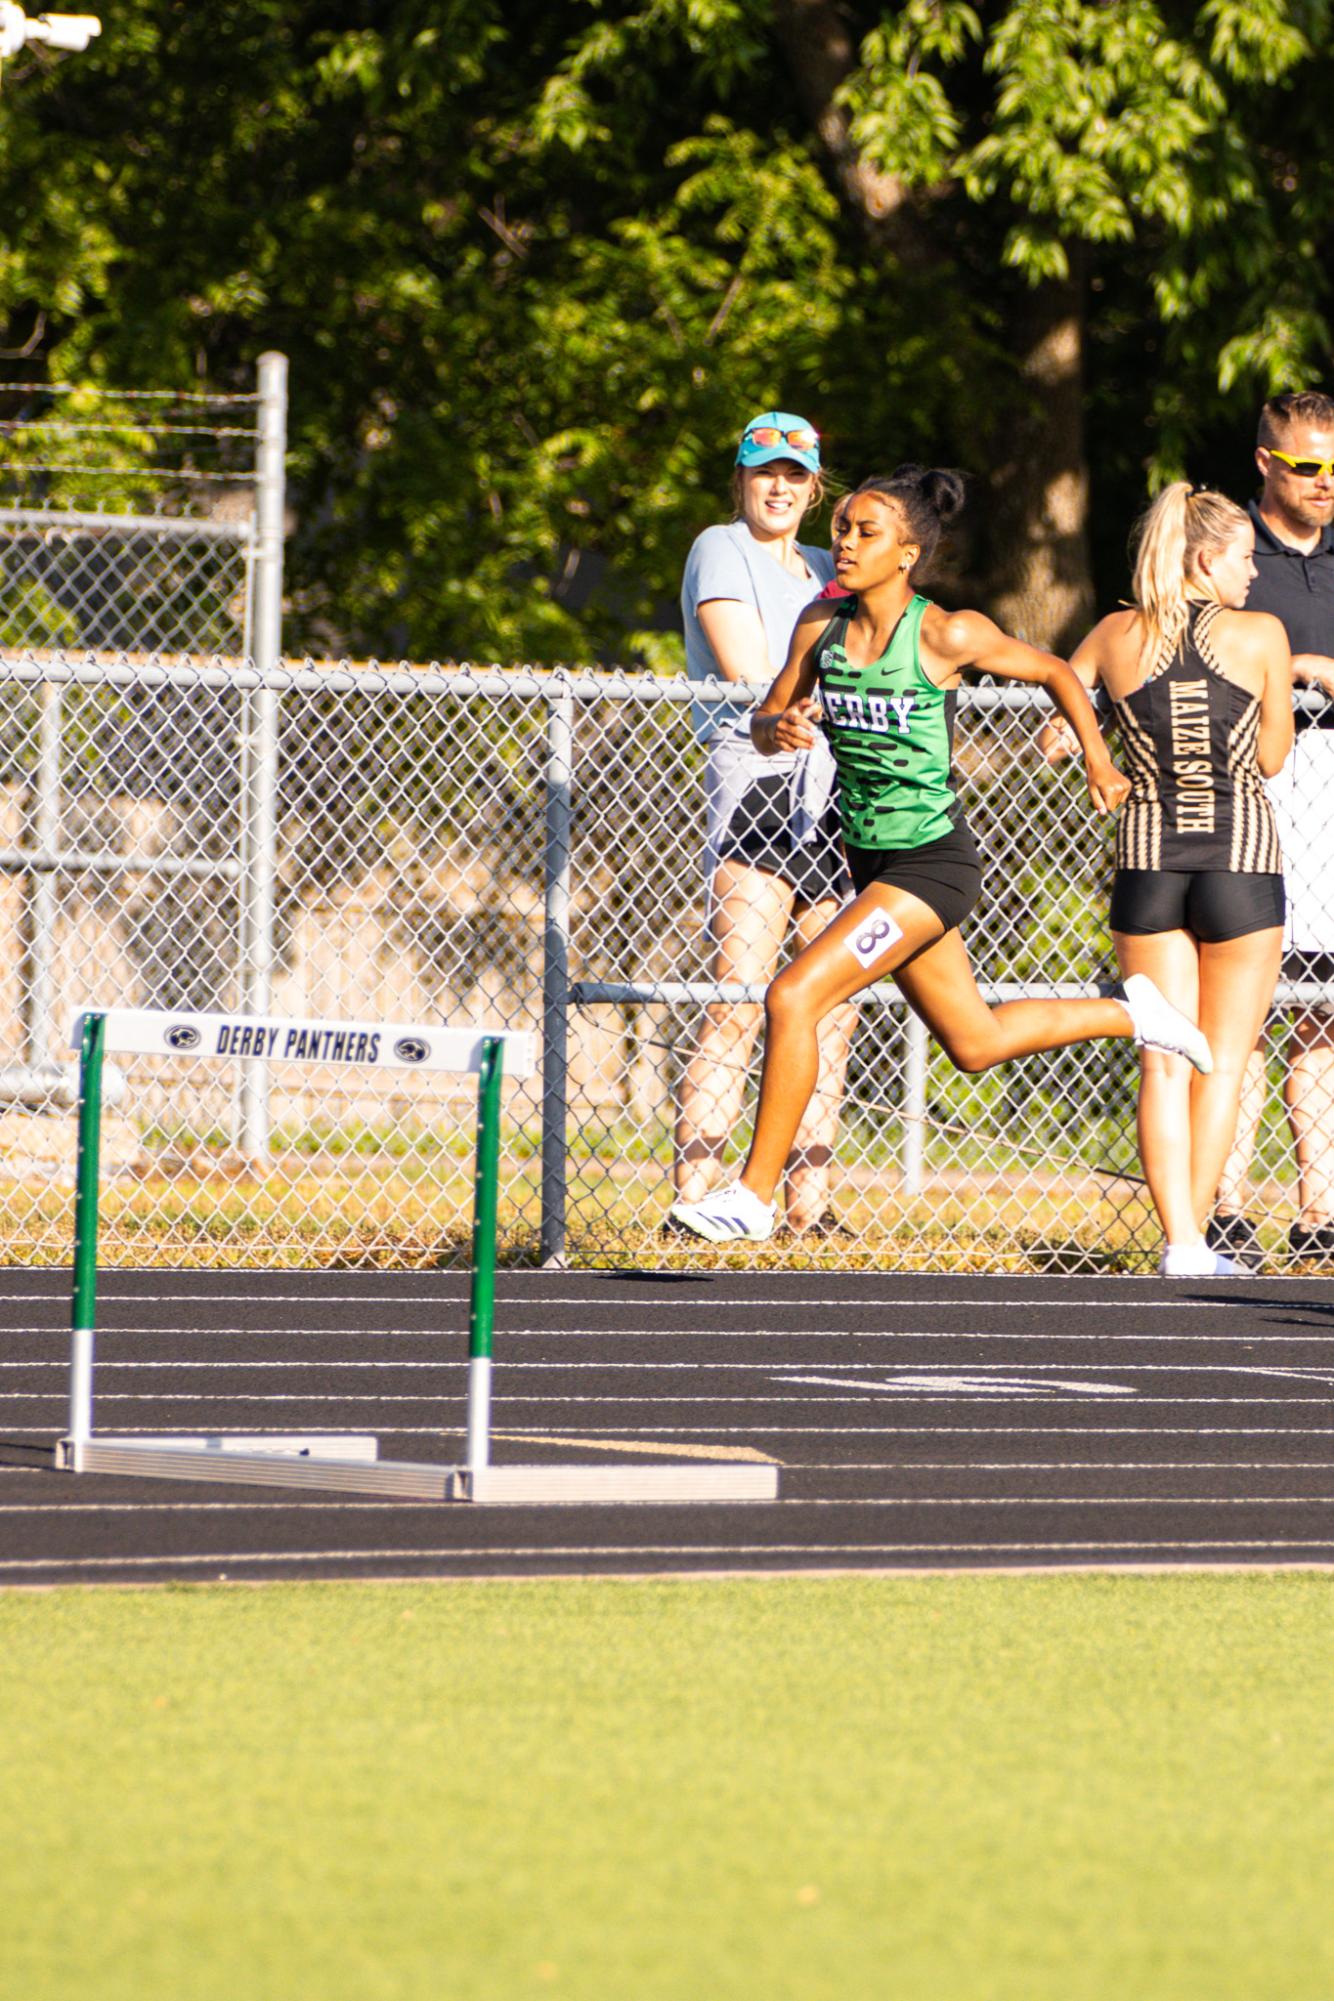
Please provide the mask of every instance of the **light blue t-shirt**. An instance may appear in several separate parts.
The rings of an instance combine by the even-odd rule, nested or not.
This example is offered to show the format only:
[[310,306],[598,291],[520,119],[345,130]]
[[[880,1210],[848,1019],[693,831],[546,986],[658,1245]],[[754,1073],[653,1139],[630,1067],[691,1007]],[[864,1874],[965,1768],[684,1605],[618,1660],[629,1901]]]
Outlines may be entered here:
[[[750,604],[758,610],[765,633],[771,670],[775,676],[785,664],[796,619],[834,574],[832,553],[799,543],[797,549],[812,574],[798,578],[764,552],[743,521],[709,527],[695,539],[685,565],[681,595],[688,675],[693,681],[723,677],[697,617],[700,604],[720,598]],[[749,707],[692,703],[692,722],[702,743],[726,732],[749,740]]]

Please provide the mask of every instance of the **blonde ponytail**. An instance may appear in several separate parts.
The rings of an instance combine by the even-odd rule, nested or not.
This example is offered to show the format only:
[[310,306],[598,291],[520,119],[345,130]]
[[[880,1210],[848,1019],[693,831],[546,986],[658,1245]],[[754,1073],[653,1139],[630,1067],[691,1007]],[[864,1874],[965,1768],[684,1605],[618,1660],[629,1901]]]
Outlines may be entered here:
[[1195,572],[1200,552],[1222,548],[1248,521],[1245,512],[1222,494],[1178,480],[1163,490],[1138,522],[1134,540],[1136,553],[1132,599],[1143,617],[1145,634],[1140,658],[1150,667],[1179,647],[1189,619],[1191,603],[1203,597]]

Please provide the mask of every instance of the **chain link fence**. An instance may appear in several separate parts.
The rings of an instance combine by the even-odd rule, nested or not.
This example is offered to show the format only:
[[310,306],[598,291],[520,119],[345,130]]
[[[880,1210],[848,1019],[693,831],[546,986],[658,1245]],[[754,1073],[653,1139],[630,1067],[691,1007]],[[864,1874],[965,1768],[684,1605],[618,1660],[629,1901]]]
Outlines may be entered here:
[[[1159,1245],[1133,1142],[1137,1059],[1128,1042],[1089,1044],[970,1077],[954,1072],[886,985],[863,998],[840,1102],[831,1198],[835,1232],[712,1251],[665,1234],[677,1094],[707,1009],[757,1008],[763,989],[717,987],[705,908],[703,766],[683,681],[631,675],[293,665],[274,669],[10,651],[0,656],[0,905],[12,944],[0,974],[0,1060],[15,1083],[0,1114],[0,1256],[54,1262],[67,1256],[74,1152],[68,1025],[82,1003],[225,1009],[255,1006],[255,965],[264,966],[270,1012],[300,1016],[503,1025],[540,1032],[542,1077],[506,1086],[502,1242],[513,1260],[1011,1269],[1150,1268]],[[128,1060],[108,1096],[104,1257],[124,1263],[451,1264],[469,1256],[474,1092],[467,1080],[285,1068],[281,1063],[193,1066],[186,1058]],[[986,865],[984,897],[965,934],[987,997],[1088,991],[1114,971],[1106,920],[1111,850],[1074,770],[1045,766],[1033,742],[1046,706],[1030,690],[979,687],[960,700],[957,768]],[[1295,1212],[1295,1156],[1282,1096],[1286,1018],[1327,991],[1315,961],[1279,991],[1262,1118],[1245,1199],[1270,1255],[1281,1257]],[[1328,797],[1321,730],[1292,782]],[[731,1160],[744,1152],[759,1049],[753,1051]],[[1294,872],[1327,873],[1320,858],[1292,855]],[[258,840],[255,801],[263,797],[272,836]],[[43,1095],[20,1088],[41,1059]]]
[[252,517],[235,522],[88,514],[66,509],[0,508],[0,645],[9,650],[156,654],[180,652],[245,658],[250,651],[249,613],[253,564]]

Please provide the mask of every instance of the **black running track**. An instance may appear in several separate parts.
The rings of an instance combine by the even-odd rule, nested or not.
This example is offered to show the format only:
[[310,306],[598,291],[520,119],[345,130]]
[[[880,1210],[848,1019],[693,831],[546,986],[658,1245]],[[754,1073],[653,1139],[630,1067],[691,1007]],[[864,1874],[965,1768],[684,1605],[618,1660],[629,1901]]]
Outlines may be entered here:
[[[57,1473],[50,1462],[66,1409],[68,1285],[60,1272],[0,1271],[0,1585],[184,1580],[1071,1566],[1329,1564],[1334,1558],[1334,1282],[1260,1279],[1218,1283],[865,1274],[509,1274],[500,1281],[494,1414],[496,1460],[626,1463],[672,1454],[765,1456],[781,1464],[778,1504],[492,1508]],[[99,1433],[375,1431],[385,1458],[458,1460],[464,1414],[467,1279],[449,1274],[114,1273],[103,1278],[95,1421]]]

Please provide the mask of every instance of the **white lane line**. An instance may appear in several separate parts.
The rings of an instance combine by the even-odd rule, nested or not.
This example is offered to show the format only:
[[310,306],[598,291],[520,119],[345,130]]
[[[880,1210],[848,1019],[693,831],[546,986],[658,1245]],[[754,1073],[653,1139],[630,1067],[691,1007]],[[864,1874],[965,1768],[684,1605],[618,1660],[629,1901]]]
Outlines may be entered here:
[[808,1497],[779,1495],[778,1506],[786,1508],[855,1508],[878,1507],[916,1508],[1065,1507],[1210,1507],[1334,1506],[1334,1494],[1277,1496],[1223,1495],[1216,1496],[1002,1495],[961,1496],[830,1496]]
[[[919,1424],[847,1425],[711,1425],[698,1423],[690,1425],[635,1425],[636,1432],[645,1437],[808,1438],[846,1437],[858,1440],[882,1437],[1085,1438],[1102,1437],[1119,1441],[1130,1438],[1275,1437],[1334,1438],[1334,1425],[1185,1426],[1127,1425],[1101,1427],[1088,1425],[923,1425]],[[199,1424],[154,1424],[98,1426],[97,1437],[107,1440],[144,1434],[198,1436]],[[525,1428],[534,1443],[547,1439],[574,1440],[606,1433],[623,1435],[625,1425]],[[461,1435],[462,1425],[418,1424],[410,1425],[376,1424],[377,1435],[410,1438]],[[0,1440],[27,1435],[51,1442],[59,1428],[47,1425],[2,1424]],[[257,1434],[291,1435],[291,1425],[247,1424],[246,1429]],[[364,1433],[364,1425],[322,1424],[319,1429],[330,1434]],[[0,1474],[31,1469],[0,1465]]]
[[[1118,1478],[1123,1473],[1334,1473],[1334,1459],[901,1459],[787,1459],[781,1463],[791,1473],[883,1473],[888,1477],[905,1477],[914,1473],[951,1473],[965,1477],[985,1473],[1100,1473]],[[599,1449],[602,1442],[581,1431],[513,1431],[505,1436],[516,1445],[565,1445],[574,1449]],[[6,1465],[0,1461],[0,1479],[13,1474],[50,1480],[50,1467]],[[120,1427],[97,1435],[103,1441],[139,1437],[132,1427]],[[179,1426],[152,1433],[152,1437],[199,1437]],[[448,1433],[411,1432],[407,1437],[448,1437]],[[658,1452],[686,1451],[685,1445],[661,1445]],[[275,1429],[256,1424],[256,1437],[265,1437]],[[719,1453],[739,1450],[720,1444]],[[330,1435],[338,1436],[338,1427],[330,1427]],[[1118,1439],[1129,1434],[1116,1431]]]
[[[998,1495],[962,1496],[778,1496],[777,1505],[784,1510],[878,1508],[917,1509],[939,1508],[1154,1507],[1283,1507],[1334,1506],[1334,1493],[1273,1496],[1231,1495],[1210,1496],[1188,1495]],[[63,1518],[73,1514],[126,1513],[130,1514],[300,1510],[322,1512],[401,1510],[428,1511],[440,1507],[439,1501],[326,1501],[119,1503],[115,1502],[0,1504],[0,1515],[37,1515]],[[666,1501],[650,1505],[673,1505]]]
[[[561,1358],[530,1361],[508,1358],[501,1363],[505,1374],[587,1372],[669,1373],[700,1375],[714,1370],[733,1375],[770,1375],[775,1381],[838,1385],[844,1378],[831,1373],[865,1367],[866,1363],[832,1361],[809,1364],[829,1373],[812,1375],[777,1372],[774,1361],[740,1361],[701,1359],[657,1360],[576,1360]],[[352,1370],[394,1372],[465,1368],[467,1356],[452,1355],[426,1359],[223,1359],[183,1360],[170,1357],[98,1360],[98,1372],[182,1371],[248,1372]],[[1277,1376],[1334,1385],[1334,1370],[1323,1364],[1239,1364],[1196,1360],[1182,1363],[1120,1363],[1118,1373],[1191,1375],[1224,1374]],[[983,1387],[981,1378],[996,1372],[1001,1385],[1031,1386],[1003,1362],[979,1362],[962,1364],[927,1363],[898,1380],[922,1383],[935,1380],[971,1388]],[[26,1360],[0,1360],[0,1370],[67,1370],[67,1355]],[[1030,1376],[1097,1366],[1092,1363],[1034,1361],[1024,1365]],[[1100,1385],[1073,1378],[1056,1386],[1113,1394],[1130,1394],[1122,1385]],[[879,1383],[859,1386],[879,1389],[890,1385]]]
[[[886,1386],[881,1384],[873,1391],[803,1397],[747,1393],[699,1395],[680,1393],[607,1394],[495,1393],[493,1407],[596,1405],[721,1405],[746,1407],[839,1404],[874,1405]],[[296,1404],[456,1406],[466,1398],[463,1386],[455,1393],[319,1392],[288,1391],[268,1393],[190,1391],[189,1404]],[[1136,1394],[1137,1406],[1206,1407],[1217,1405],[1323,1404],[1331,1400],[1317,1396],[1244,1396],[1156,1395]],[[1079,1402],[1081,1396],[1047,1389],[988,1391],[953,1390],[941,1401],[1004,1403],[1041,1402],[1051,1405]],[[179,1400],[170,1390],[97,1393],[96,1403],[161,1403]],[[64,1403],[63,1392],[13,1391],[8,1400],[28,1405]]]
[[0,1503],[0,1515],[29,1515],[132,1514],[307,1511],[316,1512],[431,1510],[441,1506],[440,1501],[391,1499],[371,1500],[294,1499],[278,1501],[225,1501],[18,1503]]
[[[986,1311],[1016,1310],[1146,1312],[1255,1310],[1253,1299],[1224,1297],[1141,1299],[1110,1296],[1105,1290],[1095,1297],[1045,1296],[958,1297],[949,1295],[861,1296],[852,1289],[839,1294],[808,1297],[790,1293],[709,1300],[709,1311],[739,1312],[773,1308],[802,1313],[819,1307],[839,1310],[959,1308]],[[200,1292],[103,1290],[100,1305],[104,1313],[124,1304],[167,1306],[200,1304],[299,1305],[310,1311],[333,1306],[394,1306],[401,1310],[468,1305],[467,1288],[459,1292],[438,1294],[364,1293],[204,1291]],[[634,1296],[567,1295],[540,1302],[514,1302],[561,1311],[573,1306],[594,1306],[626,1316],[627,1311],[678,1312],[698,1298],[640,1296],[638,1287]],[[0,1289],[0,1303],[33,1303],[68,1308],[69,1291],[7,1293]],[[1265,1303],[1275,1308],[1321,1312],[1323,1294],[1283,1296]],[[1328,1280],[1287,1280],[1258,1277],[1254,1284],[1297,1283],[1316,1288],[1328,1285]],[[502,1315],[507,1304],[503,1282],[498,1292],[497,1308]]]
[[[1101,1350],[1113,1343],[1170,1347],[1177,1344],[1211,1346],[1334,1345],[1334,1334],[1304,1329],[1282,1334],[1253,1333],[1242,1330],[1205,1333],[1041,1333],[987,1329],[845,1329],[701,1328],[655,1330],[637,1325],[615,1329],[562,1329],[545,1326],[497,1329],[498,1341],[544,1339],[556,1342],[652,1340],[726,1342],[753,1341],[836,1341],[842,1343],[894,1342],[1090,1344]],[[451,1345],[463,1339],[462,1329],[397,1329],[260,1326],[252,1324],[242,1327],[209,1328],[98,1326],[101,1342],[148,1339],[179,1340],[196,1346],[220,1338],[289,1341],[448,1341]],[[7,1330],[10,1339],[39,1339],[68,1344],[68,1328],[53,1329],[25,1328]],[[591,1362],[582,1366],[706,1366],[692,1358],[675,1364]],[[547,1362],[508,1361],[507,1367],[580,1366],[557,1359]],[[329,1366],[358,1366],[362,1364],[333,1362]],[[739,1363],[727,1366],[761,1366]]]
[[[321,1357],[306,1359],[179,1360],[169,1357],[121,1360],[99,1359],[98,1373],[116,1371],[210,1370],[220,1372],[343,1370],[416,1371],[466,1367],[466,1355],[423,1360],[374,1359],[344,1360]],[[646,1361],[561,1360],[504,1360],[504,1372],[648,1372],[697,1374],[718,1368],[732,1374],[774,1374],[774,1361],[744,1362],[697,1360]],[[70,1365],[67,1357],[0,1361],[0,1370],[66,1370]],[[1228,1365],[1197,1363],[1188,1365],[1126,1364],[1123,1372],[1144,1372],[1151,1369],[1183,1374],[1196,1370],[1223,1371]],[[839,1380],[831,1376],[780,1376],[774,1380],[826,1382]],[[1006,1367],[998,1362],[970,1365],[972,1374]],[[856,1368],[858,1364],[833,1362],[818,1365],[831,1370]],[[1055,1363],[1030,1364],[1034,1372],[1061,1367]],[[1275,1369],[1269,1373],[1298,1374],[1300,1369]]]
[[872,1462],[787,1460],[784,1465],[789,1474],[833,1473],[903,1475],[928,1472],[951,1473],[967,1476],[996,1473],[1087,1473],[1111,1474],[1221,1471],[1231,1473],[1312,1470],[1334,1472],[1334,1457],[1311,1460],[1248,1461],[1244,1460],[1129,1461],[1120,1459],[1039,1461],[982,1461],[971,1459],[943,1461],[910,1460],[895,1464],[882,1460]]
[[[881,1460],[867,1462],[791,1459],[782,1463],[790,1476],[820,1474],[898,1477],[930,1472],[967,1477],[996,1474],[1096,1474],[1115,1477],[1143,1473],[1198,1473],[1219,1471],[1229,1473],[1317,1471],[1334,1473],[1334,1458],[1266,1460],[1161,1460],[1139,1461],[1116,1459],[1039,1461],[1012,1460],[990,1461],[963,1458],[946,1461],[905,1460],[897,1463]],[[601,1449],[601,1442],[579,1433],[509,1434],[515,1443],[560,1444],[576,1449]],[[52,1468],[44,1465],[0,1465],[0,1482],[10,1475],[49,1481]],[[119,1428],[98,1436],[104,1440],[136,1435]],[[0,1512],[17,1511],[22,1504],[0,1504]],[[680,1445],[657,1448],[665,1452],[686,1449]],[[720,1446],[715,1449],[721,1454],[739,1448]],[[57,1511],[71,1504],[57,1502],[50,1504]],[[116,1504],[133,1509],[137,1503]],[[438,1435],[415,1432],[410,1436]],[[399,1500],[385,1505],[400,1506]]]
[[[465,1279],[459,1292],[415,1292],[405,1291],[334,1293],[310,1289],[286,1292],[268,1289],[255,1292],[228,1290],[181,1291],[170,1287],[161,1290],[127,1291],[107,1282],[109,1273],[100,1274],[99,1291],[102,1305],[109,1308],[122,1303],[174,1304],[178,1303],[313,1304],[323,1306],[375,1304],[426,1308],[441,1305],[468,1305],[470,1283]],[[45,1290],[9,1291],[0,1284],[0,1305],[8,1301],[58,1305],[69,1300],[70,1285],[67,1279],[63,1286]],[[592,1296],[589,1303],[606,1304],[600,1296]]]
[[[504,1359],[504,1373],[617,1372],[695,1374],[720,1370],[728,1374],[768,1374],[776,1381],[838,1384],[843,1378],[832,1373],[866,1367],[866,1362],[823,1361],[809,1365],[831,1373],[815,1376],[776,1372],[775,1361],[740,1361],[701,1359],[650,1360],[556,1359]],[[212,1370],[222,1372],[321,1370],[423,1371],[466,1367],[466,1356],[453,1355],[424,1359],[342,1359],[319,1357],[304,1359],[224,1359],[182,1360],[170,1357],[98,1360],[98,1371]],[[1191,1375],[1226,1374],[1278,1376],[1334,1385],[1334,1370],[1323,1364],[1240,1364],[1197,1360],[1187,1363],[1119,1363],[1118,1373]],[[962,1364],[929,1363],[918,1365],[913,1381],[934,1380],[929,1371],[940,1371],[939,1380],[970,1384],[990,1373],[1003,1382],[1027,1382],[1013,1373],[1012,1365],[997,1361]],[[34,1359],[0,1361],[0,1370],[60,1370],[69,1368],[67,1355]],[[1033,1361],[1024,1365],[1031,1377],[1060,1370],[1096,1368],[1094,1363]],[[1067,1381],[1064,1387],[1098,1387],[1081,1379]],[[1127,1393],[1122,1386],[1108,1386],[1112,1393]]]
[[1221,1551],[1334,1550],[1334,1537],[1195,1539],[1175,1538],[1021,1542],[927,1542],[843,1543],[600,1544],[361,1549],[312,1551],[231,1552],[65,1558],[0,1559],[0,1572],[192,1567],[338,1563],[467,1561],[581,1559],[668,1557],[728,1559],[785,1556],[797,1558],[975,1554],[993,1556],[1000,1553],[1051,1556],[1059,1552],[1097,1554],[1163,1551]]

